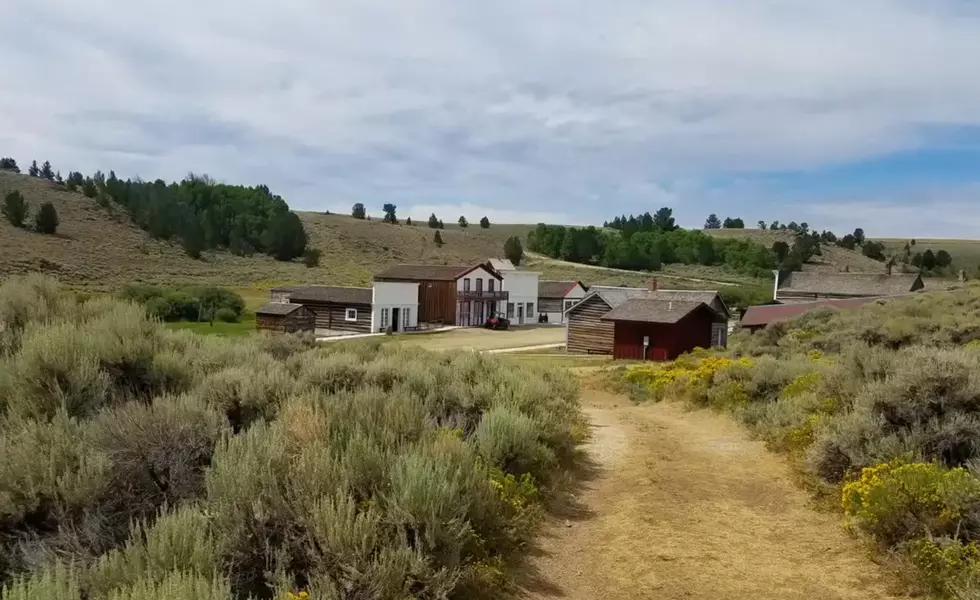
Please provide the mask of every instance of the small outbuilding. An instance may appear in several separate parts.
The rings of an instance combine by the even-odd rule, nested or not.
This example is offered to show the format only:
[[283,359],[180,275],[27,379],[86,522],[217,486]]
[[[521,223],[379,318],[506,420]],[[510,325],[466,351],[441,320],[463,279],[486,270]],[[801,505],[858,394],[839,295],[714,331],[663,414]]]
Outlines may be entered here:
[[270,303],[256,310],[256,325],[257,329],[277,331],[289,333],[304,331],[314,331],[315,317],[314,313],[301,304],[277,303]]
[[637,298],[628,300],[605,314],[599,319],[613,324],[613,358],[618,359],[649,360],[672,360],[697,348],[708,348],[714,345],[717,326],[727,324],[727,316],[719,313],[704,302]]

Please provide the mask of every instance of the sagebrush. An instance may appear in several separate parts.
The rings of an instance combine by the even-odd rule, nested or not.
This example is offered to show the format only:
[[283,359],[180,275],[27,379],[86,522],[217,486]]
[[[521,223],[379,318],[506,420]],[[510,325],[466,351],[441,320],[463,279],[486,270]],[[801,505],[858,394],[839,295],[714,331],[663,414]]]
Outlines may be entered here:
[[165,329],[138,305],[115,299],[85,299],[68,294],[50,280],[31,276],[0,285],[0,571],[4,599],[35,598],[284,598],[289,593],[320,599],[492,598],[506,582],[506,565],[528,543],[545,497],[572,460],[582,422],[575,385],[567,377],[474,354],[431,354],[374,344],[333,344],[318,348],[309,338],[269,337],[233,342]]

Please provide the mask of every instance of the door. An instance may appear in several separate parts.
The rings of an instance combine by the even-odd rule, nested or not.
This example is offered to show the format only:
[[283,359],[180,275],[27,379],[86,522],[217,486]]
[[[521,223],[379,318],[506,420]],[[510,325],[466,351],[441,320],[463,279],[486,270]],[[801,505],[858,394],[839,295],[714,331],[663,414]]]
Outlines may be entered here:
[[392,315],[391,326],[394,333],[400,331],[401,324],[400,313],[400,308],[392,308]]
[[524,303],[517,303],[517,320],[519,325],[524,323]]

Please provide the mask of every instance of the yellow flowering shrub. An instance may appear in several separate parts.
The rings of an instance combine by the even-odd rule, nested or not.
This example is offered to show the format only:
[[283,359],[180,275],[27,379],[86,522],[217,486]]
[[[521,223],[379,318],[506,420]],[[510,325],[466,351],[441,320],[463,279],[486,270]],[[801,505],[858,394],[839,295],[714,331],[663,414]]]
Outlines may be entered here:
[[[708,398],[707,388],[712,384],[716,375],[723,370],[736,366],[748,366],[752,363],[747,358],[735,359],[707,351],[696,352],[682,356],[672,362],[660,364],[647,364],[628,368],[624,376],[624,381],[629,385],[643,385],[655,400],[663,399],[670,391],[694,400]],[[727,389],[726,397],[734,404],[747,401],[742,390],[734,386]]]
[[496,468],[491,470],[489,482],[505,509],[508,525],[514,532],[513,539],[522,539],[519,533],[527,531],[535,525],[540,517],[540,505],[538,501],[540,493],[531,475],[526,473],[518,477]]
[[888,546],[929,533],[934,536],[954,535],[965,512],[980,505],[980,479],[963,468],[948,469],[935,463],[903,463],[900,459],[863,469],[860,478],[845,485],[842,491],[842,506],[846,514],[857,526]]
[[799,375],[792,380],[783,390],[781,394],[784,398],[788,398],[798,396],[808,392],[815,392],[820,384],[821,380],[820,372],[811,371]]
[[950,539],[932,540],[923,538],[912,541],[905,548],[907,556],[918,572],[920,579],[924,582],[935,592],[942,594],[948,594],[958,581],[980,581],[980,549],[975,542],[965,543]]
[[303,590],[304,591],[291,592],[287,592],[284,600],[310,600],[310,596],[307,591]]

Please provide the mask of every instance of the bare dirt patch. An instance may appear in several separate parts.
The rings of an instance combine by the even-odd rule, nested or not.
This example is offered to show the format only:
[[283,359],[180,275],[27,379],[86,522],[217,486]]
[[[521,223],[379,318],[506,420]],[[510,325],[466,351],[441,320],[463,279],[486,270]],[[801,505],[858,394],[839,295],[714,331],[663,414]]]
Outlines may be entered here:
[[726,416],[705,411],[688,412],[674,403],[633,406],[625,398],[596,390],[587,390],[584,405],[593,423],[594,437],[588,449],[592,464],[569,511],[549,525],[528,570],[524,586],[526,598],[586,600],[673,599],[878,599],[907,597],[890,588],[890,574],[870,559],[863,547],[843,530],[838,516],[813,509],[806,494],[794,485],[788,465]]

